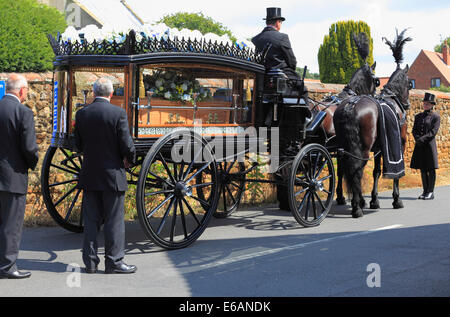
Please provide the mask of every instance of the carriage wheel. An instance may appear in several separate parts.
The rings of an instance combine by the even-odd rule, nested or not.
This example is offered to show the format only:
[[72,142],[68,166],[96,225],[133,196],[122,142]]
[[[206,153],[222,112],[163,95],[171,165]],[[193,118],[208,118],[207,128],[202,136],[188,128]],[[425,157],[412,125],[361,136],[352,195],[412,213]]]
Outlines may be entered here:
[[290,207],[296,220],[302,225],[306,227],[311,227],[319,225],[324,219],[330,210],[332,205],[335,188],[335,176],[333,162],[329,153],[323,146],[316,144],[310,144],[301,149],[297,155],[292,165],[291,175],[289,179],[289,183],[288,190]]
[[[231,215],[239,206],[245,187],[245,174],[239,174],[245,172],[245,164],[242,162],[238,162],[234,161],[230,162],[218,162],[219,178],[219,187],[220,197],[216,211],[213,216],[217,218],[225,218]],[[197,193],[199,197],[207,201],[211,198],[206,196],[202,188],[197,188]],[[202,182],[201,175],[197,176],[197,182]]]
[[78,178],[82,163],[82,155],[63,148],[51,147],[47,150],[43,163],[41,175],[41,185],[44,202],[50,215],[61,227],[72,232],[79,233],[83,232],[82,201],[82,190],[77,188],[78,182]]
[[[168,249],[178,249],[188,246],[198,238],[206,228],[211,216],[215,212],[219,198],[218,174],[217,165],[209,145],[202,137],[188,130],[176,131],[161,138],[151,147],[142,165],[137,188],[137,207],[139,221],[146,235],[157,245]],[[198,196],[196,188],[200,188],[212,198],[207,201]],[[183,156],[182,161],[175,156]],[[201,181],[197,181],[200,174]]]

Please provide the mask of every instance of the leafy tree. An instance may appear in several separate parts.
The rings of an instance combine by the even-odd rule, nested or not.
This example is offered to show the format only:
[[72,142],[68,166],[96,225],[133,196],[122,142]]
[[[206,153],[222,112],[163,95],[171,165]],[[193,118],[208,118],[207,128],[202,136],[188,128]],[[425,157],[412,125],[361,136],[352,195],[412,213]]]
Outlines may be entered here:
[[35,0],[0,0],[0,72],[40,72],[53,69],[52,62],[54,54],[48,41],[46,35],[51,34],[55,35],[58,31],[63,32],[67,26],[63,15],[58,10],[39,3]]
[[211,18],[203,15],[203,13],[195,13],[180,12],[169,15],[166,15],[156,23],[163,23],[172,28],[182,29],[185,28],[191,30],[197,30],[204,34],[209,33],[213,33],[219,35],[219,36],[226,35],[233,41],[236,41],[236,37],[232,34],[230,30],[224,26],[219,22],[217,22]]
[[435,49],[435,53],[436,52],[442,53],[442,50],[445,40],[449,46],[450,44],[450,37],[445,38],[447,39],[442,40],[440,44],[435,46],[434,51]]
[[323,43],[319,49],[318,55],[320,78],[323,83],[338,83],[345,84],[349,82],[352,76],[364,63],[358,52],[357,47],[353,39],[353,34],[358,34],[362,32],[366,33],[369,40],[369,54],[367,58],[367,63],[373,64],[373,40],[370,34],[370,28],[364,21],[356,21],[342,21],[332,24],[329,30],[329,34],[324,37]]

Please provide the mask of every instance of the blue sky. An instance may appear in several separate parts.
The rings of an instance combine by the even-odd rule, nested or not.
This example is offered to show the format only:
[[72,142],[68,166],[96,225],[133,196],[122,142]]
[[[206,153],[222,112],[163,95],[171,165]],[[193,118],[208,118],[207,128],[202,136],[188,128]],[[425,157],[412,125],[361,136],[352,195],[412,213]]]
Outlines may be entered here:
[[382,41],[382,37],[386,37],[392,41],[395,36],[395,28],[401,29],[410,28],[406,34],[414,39],[407,43],[405,49],[405,61],[402,66],[411,65],[421,49],[432,50],[439,42],[441,37],[450,36],[449,24],[450,14],[450,0],[395,0],[317,0],[313,1],[297,0],[246,0],[209,1],[203,0],[175,0],[159,1],[155,6],[155,1],[141,0],[126,0],[142,18],[149,22],[153,22],[165,15],[181,11],[190,12],[201,12],[226,26],[236,35],[240,38],[250,38],[260,32],[264,26],[266,7],[281,7],[286,20],[281,31],[288,34],[298,61],[298,66],[302,67],[306,65],[313,72],[318,72],[317,53],[319,47],[331,24],[338,21],[353,20],[361,20],[367,22],[371,28],[372,36],[374,40],[374,58],[377,62],[377,76],[389,76],[395,69],[395,64],[390,50]]

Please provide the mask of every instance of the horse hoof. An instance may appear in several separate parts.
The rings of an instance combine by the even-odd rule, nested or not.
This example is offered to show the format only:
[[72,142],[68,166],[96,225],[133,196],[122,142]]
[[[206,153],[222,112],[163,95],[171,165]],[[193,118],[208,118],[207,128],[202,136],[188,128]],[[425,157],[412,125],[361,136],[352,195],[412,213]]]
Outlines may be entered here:
[[392,204],[394,209],[400,209],[404,208],[404,206],[402,202],[403,201],[394,201]]
[[370,205],[370,209],[379,209],[380,207],[379,203],[378,201],[374,201],[372,202],[371,200]]
[[337,198],[336,201],[338,205],[346,205],[346,199],[343,197],[339,197],[341,198]]
[[358,209],[353,211],[352,212],[352,217],[355,218],[359,218],[364,216],[362,209]]

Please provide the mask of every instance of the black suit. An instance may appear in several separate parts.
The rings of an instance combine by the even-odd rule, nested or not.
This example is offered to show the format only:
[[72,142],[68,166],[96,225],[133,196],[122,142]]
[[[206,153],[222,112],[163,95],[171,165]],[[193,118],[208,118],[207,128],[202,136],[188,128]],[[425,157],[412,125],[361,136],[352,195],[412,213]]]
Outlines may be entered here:
[[18,269],[15,264],[18,255],[25,209],[26,197],[28,186],[28,170],[36,167],[38,160],[38,147],[36,143],[35,128],[33,114],[32,110],[21,104],[19,100],[13,96],[7,95],[0,101],[0,271],[12,272]]
[[411,160],[411,164],[410,167],[414,169],[420,169],[421,172],[422,182],[424,193],[432,193],[434,190],[436,178],[436,174],[435,169],[438,169],[438,157],[437,146],[435,137],[438,132],[440,125],[440,117],[438,113],[431,111],[425,111],[418,114],[415,117],[412,133],[416,142]]
[[83,196],[84,233],[83,254],[83,260],[87,268],[94,269],[100,261],[97,255],[97,235],[101,225],[104,221],[105,247],[105,264],[108,269],[120,264],[124,255],[125,238],[124,215],[124,199],[127,183],[123,160],[125,157],[131,164],[135,159],[135,147],[129,131],[126,112],[122,108],[112,105],[104,98],[96,98],[93,103],[78,111],[76,115],[75,134],[76,146],[83,154],[83,162],[80,174],[79,185],[84,191]]
[[260,52],[264,50],[268,44],[271,44],[272,46],[267,53],[265,63],[266,69],[277,68],[282,69],[288,77],[299,79],[299,75],[295,72],[297,63],[296,58],[293,52],[288,35],[280,32],[268,25],[261,33],[252,38],[252,41],[256,48],[256,50]]

